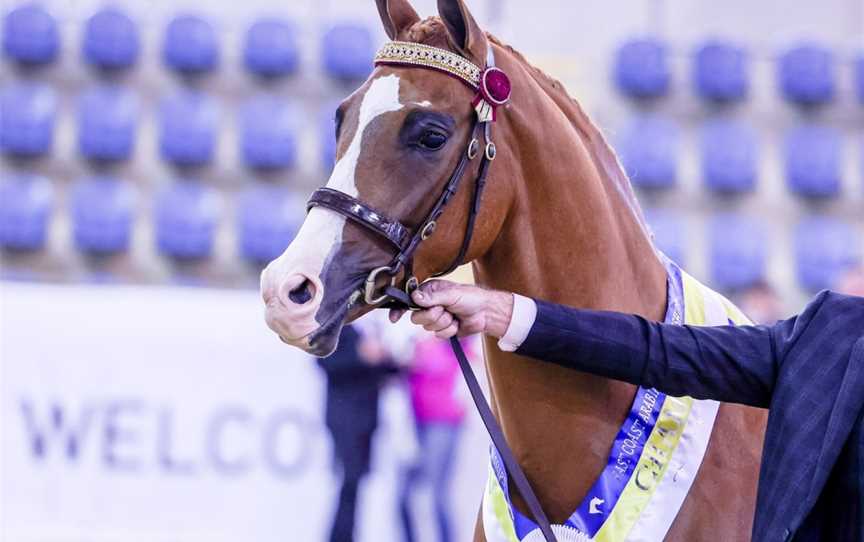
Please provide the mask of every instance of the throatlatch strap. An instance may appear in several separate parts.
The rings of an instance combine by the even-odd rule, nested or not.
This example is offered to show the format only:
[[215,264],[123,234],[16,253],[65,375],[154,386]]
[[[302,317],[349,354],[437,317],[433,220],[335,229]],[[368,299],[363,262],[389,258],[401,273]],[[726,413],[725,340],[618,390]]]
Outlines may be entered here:
[[[457,337],[451,337],[450,343],[474,403],[491,439],[493,444],[497,449],[508,473],[526,504],[533,519],[540,529],[547,542],[557,542],[557,539],[545,514],[528,480],[508,445],[502,430],[495,417],[470,366],[468,359]],[[385,293],[407,307],[417,308],[417,306],[406,292],[392,286],[385,289]]]

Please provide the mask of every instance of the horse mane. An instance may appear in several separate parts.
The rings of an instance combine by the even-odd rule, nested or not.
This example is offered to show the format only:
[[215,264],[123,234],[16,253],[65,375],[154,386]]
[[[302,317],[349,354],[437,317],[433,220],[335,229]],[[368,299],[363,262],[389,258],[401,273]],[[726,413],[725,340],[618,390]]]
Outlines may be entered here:
[[617,155],[597,126],[584,111],[578,101],[569,94],[562,83],[528,61],[523,54],[493,35],[486,33],[490,42],[504,49],[520,62],[529,74],[564,113],[571,122],[574,128],[581,136],[598,170],[616,189],[633,212],[634,217],[651,239],[650,229],[646,225],[643,213],[629,179]]
[[[488,32],[486,36],[489,42],[507,51],[524,67],[526,71],[562,111],[582,138],[600,174],[610,182],[624,199],[648,237],[651,238],[650,230],[646,225],[645,219],[628,177],[617,155],[608,143],[600,130],[583,110],[577,100],[570,96],[561,82],[530,63],[523,54]],[[457,52],[441,19],[435,15],[419,21],[406,29],[400,38],[416,43],[420,43]]]

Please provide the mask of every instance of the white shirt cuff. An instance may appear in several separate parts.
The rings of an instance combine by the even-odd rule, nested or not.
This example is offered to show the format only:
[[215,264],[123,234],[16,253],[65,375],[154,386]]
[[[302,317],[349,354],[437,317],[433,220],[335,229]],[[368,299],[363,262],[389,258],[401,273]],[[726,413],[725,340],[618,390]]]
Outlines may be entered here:
[[498,341],[498,345],[501,350],[507,352],[512,352],[518,349],[527,337],[535,321],[537,312],[537,306],[533,299],[516,294],[513,294],[514,302],[512,315],[506,331],[503,337]]

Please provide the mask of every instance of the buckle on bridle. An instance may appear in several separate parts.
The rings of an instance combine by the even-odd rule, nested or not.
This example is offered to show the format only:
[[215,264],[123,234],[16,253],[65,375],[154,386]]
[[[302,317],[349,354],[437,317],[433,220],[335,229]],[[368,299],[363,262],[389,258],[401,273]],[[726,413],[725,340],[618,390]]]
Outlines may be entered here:
[[391,275],[391,279],[390,286],[395,287],[396,285],[396,275],[390,266],[383,266],[372,270],[365,280],[364,297],[366,304],[371,305],[376,305],[388,299],[389,295],[386,292],[376,298],[375,294],[376,284],[378,275],[385,272]]
[[490,141],[486,143],[485,152],[486,160],[490,161],[494,160],[497,154],[497,149],[494,142]]
[[476,137],[471,140],[467,149],[467,156],[469,160],[473,160],[477,156],[479,149],[479,142]]
[[424,225],[421,231],[421,240],[425,241],[433,234],[437,226],[436,220],[433,220]]

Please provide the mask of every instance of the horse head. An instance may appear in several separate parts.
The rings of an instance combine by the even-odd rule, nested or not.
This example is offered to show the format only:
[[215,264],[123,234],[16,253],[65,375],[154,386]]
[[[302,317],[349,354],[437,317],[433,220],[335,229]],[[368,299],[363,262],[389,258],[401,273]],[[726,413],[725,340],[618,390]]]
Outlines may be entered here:
[[[418,233],[466,153],[484,155],[482,144],[469,149],[476,133],[473,101],[477,92],[458,78],[433,70],[379,63],[364,83],[339,105],[336,115],[337,157],[326,187],[331,194],[346,195],[367,206],[366,218],[371,212],[379,222],[402,224],[408,236]],[[399,249],[357,221],[323,205],[312,206],[295,239],[282,255],[269,264],[261,275],[261,293],[266,306],[266,322],[285,342],[320,357],[334,351],[342,326],[381,304],[359,296],[371,271],[388,267]],[[385,29],[391,40],[423,44],[452,52],[476,66],[486,66],[490,43],[461,0],[439,0],[439,17],[422,20],[406,0],[377,0],[377,5]],[[460,252],[472,201],[471,181],[479,174],[481,159],[472,159],[465,164],[464,180],[427,237],[414,255],[412,274],[420,280],[446,270]],[[503,222],[514,193],[497,178],[489,182],[496,188],[486,192],[462,262],[472,261],[490,248]],[[495,124],[501,149],[492,170],[516,167],[506,148],[506,120]],[[397,276],[381,275],[374,287],[406,280],[409,272],[400,268]]]
[[[367,81],[341,104],[337,113],[337,162],[325,187],[312,194],[308,215],[291,246],[265,269],[260,280],[268,324],[285,342],[321,357],[334,351],[342,326],[397,296],[398,289],[450,269],[454,263],[471,262],[479,284],[571,306],[634,313],[651,320],[662,320],[667,308],[667,272],[652,243],[630,183],[602,133],[561,85],[513,50],[481,31],[461,0],[439,0],[439,17],[421,20],[405,0],[377,0],[384,28],[397,50],[415,54],[411,62],[378,62]],[[609,451],[634,400],[634,387],[547,363],[528,363],[517,353],[503,351],[487,336],[484,355],[496,415],[544,510],[554,522],[568,519],[609,462]],[[669,532],[668,540],[734,539],[749,531],[756,494],[758,458],[764,415],[724,405],[712,434],[716,435],[695,480],[695,495]],[[499,99],[486,83],[492,60],[512,81],[513,97],[492,124],[479,96]],[[447,69],[467,61],[475,79]],[[430,66],[421,49],[432,46],[437,64]],[[513,495],[514,507],[526,509],[520,495]],[[487,190],[480,192],[484,172],[488,171]],[[488,143],[498,144],[490,160]]]

